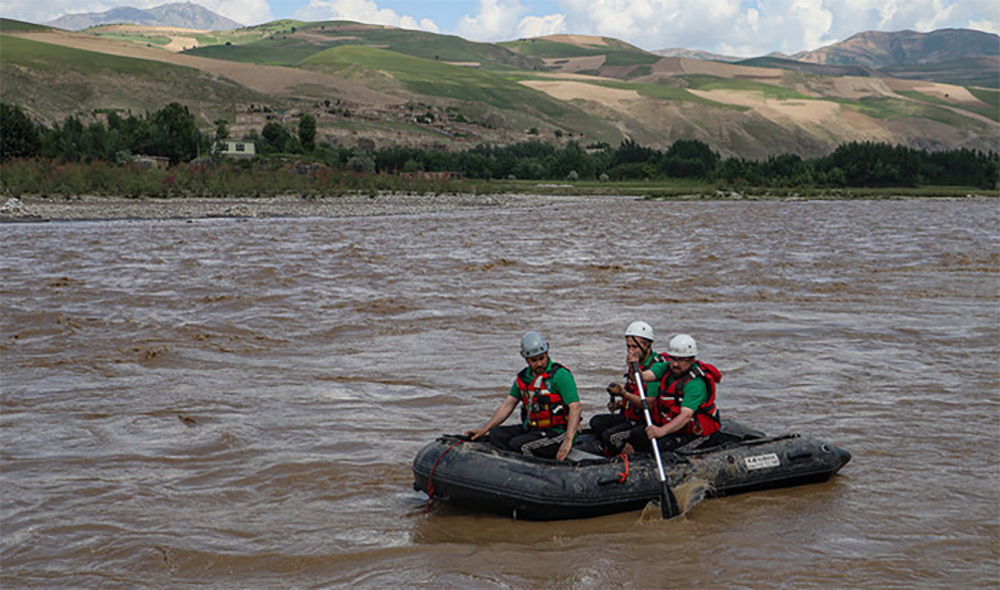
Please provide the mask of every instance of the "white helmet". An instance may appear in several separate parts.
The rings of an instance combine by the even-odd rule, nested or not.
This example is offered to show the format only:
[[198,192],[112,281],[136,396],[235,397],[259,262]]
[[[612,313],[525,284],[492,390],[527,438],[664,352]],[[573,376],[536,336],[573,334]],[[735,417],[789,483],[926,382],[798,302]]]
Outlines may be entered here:
[[521,354],[525,359],[532,357],[537,356],[548,351],[549,345],[539,333],[534,331],[528,331],[523,335],[521,342]]
[[671,339],[668,345],[667,354],[672,357],[695,357],[698,351],[695,339],[689,335],[685,334],[678,334]]
[[629,325],[625,333],[625,337],[636,337],[643,338],[651,342],[654,341],[654,335],[653,328],[647,323],[643,321],[635,321]]

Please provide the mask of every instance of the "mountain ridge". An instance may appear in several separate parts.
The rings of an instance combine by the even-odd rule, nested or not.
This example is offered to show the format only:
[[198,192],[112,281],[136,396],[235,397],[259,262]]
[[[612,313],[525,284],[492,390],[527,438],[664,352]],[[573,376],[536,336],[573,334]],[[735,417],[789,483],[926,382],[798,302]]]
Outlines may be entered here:
[[63,29],[77,31],[108,24],[131,24],[143,26],[166,26],[199,30],[231,30],[245,26],[194,3],[186,2],[164,4],[148,9],[140,9],[132,7],[119,7],[100,13],[89,13],[69,14],[43,24]]
[[[139,107],[141,96],[152,110],[174,99],[187,103],[206,128],[219,119],[228,121],[234,136],[247,135],[272,119],[290,125],[304,112],[316,117],[319,137],[333,145],[354,145],[360,142],[460,149],[481,143],[504,144],[530,140],[587,145],[616,144],[626,138],[663,149],[679,139],[698,139],[724,156],[760,158],[787,152],[809,157],[827,154],[839,144],[852,141],[881,141],[925,149],[1000,150],[1000,101],[997,90],[936,82],[935,62],[911,65],[897,77],[869,67],[832,65],[768,57],[732,63],[656,55],[611,37],[564,35],[496,43],[474,43],[459,37],[342,21],[280,21],[228,31],[176,31],[159,27],[109,26],[78,33],[0,20],[5,52],[0,57],[1,99],[28,107],[36,119],[58,123],[68,115],[85,117],[94,111]],[[170,92],[150,62],[185,67],[170,74],[186,90]],[[961,71],[995,73],[975,56],[965,56],[966,65],[947,63],[946,75]],[[115,55],[140,61],[109,61],[100,55]],[[224,82],[246,89],[237,94]],[[91,64],[108,63],[96,72]]]

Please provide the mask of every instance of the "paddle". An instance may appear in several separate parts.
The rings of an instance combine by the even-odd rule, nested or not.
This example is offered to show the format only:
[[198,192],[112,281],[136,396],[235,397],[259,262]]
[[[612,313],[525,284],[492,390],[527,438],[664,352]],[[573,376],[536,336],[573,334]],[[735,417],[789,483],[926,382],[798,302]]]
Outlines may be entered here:
[[[662,496],[660,505],[661,509],[661,514],[664,519],[669,519],[680,515],[680,511],[676,499],[667,482],[659,449],[657,439],[653,438],[651,441],[657,464],[659,477],[662,488]],[[631,366],[636,385],[637,393],[642,402],[643,411],[647,427],[652,425],[651,419],[645,394],[645,390],[641,373],[638,363],[632,361]]]

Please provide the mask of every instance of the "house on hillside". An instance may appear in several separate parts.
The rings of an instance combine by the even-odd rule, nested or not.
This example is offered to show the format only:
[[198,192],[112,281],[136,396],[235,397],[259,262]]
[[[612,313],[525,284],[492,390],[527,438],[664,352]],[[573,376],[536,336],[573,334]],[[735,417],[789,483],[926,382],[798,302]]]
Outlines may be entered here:
[[223,156],[239,158],[253,158],[256,154],[254,142],[230,140],[223,140],[216,143],[216,151],[218,155]]
[[168,157],[141,155],[136,155],[132,157],[132,162],[142,167],[146,168],[166,170],[170,165],[170,161]]

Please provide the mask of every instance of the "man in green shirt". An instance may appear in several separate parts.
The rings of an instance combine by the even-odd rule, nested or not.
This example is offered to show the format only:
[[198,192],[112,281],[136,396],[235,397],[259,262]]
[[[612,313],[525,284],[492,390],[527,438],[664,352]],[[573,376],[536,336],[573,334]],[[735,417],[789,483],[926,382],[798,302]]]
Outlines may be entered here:
[[[523,336],[521,343],[521,354],[528,366],[517,375],[504,401],[483,427],[464,433],[475,440],[489,433],[490,441],[497,448],[519,452],[523,454],[563,460],[570,452],[581,421],[582,407],[574,378],[569,370],[549,358],[549,345],[539,333],[530,331]],[[518,404],[522,404],[521,423],[516,425],[499,426],[511,415]]]
[[[712,446],[720,440],[717,434],[721,424],[715,403],[716,385],[721,379],[721,372],[713,366],[696,359],[697,345],[693,337],[686,334],[678,334],[671,339],[667,347],[668,363],[654,366],[641,372],[643,380],[658,383],[659,389],[654,412],[651,408],[653,425],[631,431],[627,443],[634,451],[651,451],[651,439],[657,439],[661,450],[670,450],[678,448],[700,438],[705,440],[699,446]],[[626,394],[626,399],[638,400],[637,396]]]
[[[609,456],[621,453],[631,436],[644,436],[645,423],[642,404],[634,403],[623,396],[625,392],[636,394],[635,377],[630,368],[631,363],[638,363],[641,371],[649,371],[656,367],[667,367],[667,360],[653,350],[654,335],[653,328],[645,321],[635,321],[628,326],[624,334],[627,355],[624,387],[617,383],[610,384],[607,390],[612,399],[607,406],[611,414],[597,414],[590,419],[590,426],[593,432],[601,437],[602,450]],[[649,408],[653,411],[659,388],[659,382],[646,384],[644,388]],[[620,401],[615,397],[622,397]],[[635,433],[630,432],[637,428]]]

